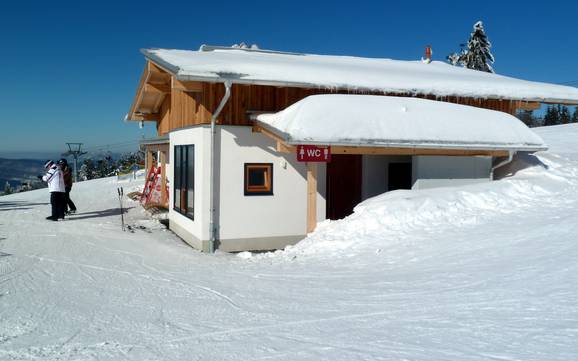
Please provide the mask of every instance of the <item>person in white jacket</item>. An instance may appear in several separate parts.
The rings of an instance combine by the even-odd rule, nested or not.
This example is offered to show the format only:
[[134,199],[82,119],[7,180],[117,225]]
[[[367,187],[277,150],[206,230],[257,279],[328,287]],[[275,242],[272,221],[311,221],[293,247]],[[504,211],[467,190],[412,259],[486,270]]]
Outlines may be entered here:
[[60,167],[51,160],[50,160],[45,163],[45,166],[47,173],[42,178],[43,181],[47,182],[50,195],[50,199],[52,211],[51,216],[45,218],[49,220],[56,221],[59,219],[64,219],[65,190],[63,175]]

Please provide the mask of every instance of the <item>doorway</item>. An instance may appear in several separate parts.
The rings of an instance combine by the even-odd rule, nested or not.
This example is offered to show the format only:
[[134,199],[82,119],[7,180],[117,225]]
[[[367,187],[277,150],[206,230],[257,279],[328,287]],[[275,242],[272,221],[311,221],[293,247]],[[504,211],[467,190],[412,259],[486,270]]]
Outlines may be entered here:
[[391,191],[399,189],[411,189],[412,185],[412,163],[389,163],[388,168],[388,191]]
[[353,208],[361,202],[362,194],[362,155],[331,155],[331,162],[327,164],[326,189],[327,194],[326,213],[326,218],[332,220],[341,219],[353,213]]

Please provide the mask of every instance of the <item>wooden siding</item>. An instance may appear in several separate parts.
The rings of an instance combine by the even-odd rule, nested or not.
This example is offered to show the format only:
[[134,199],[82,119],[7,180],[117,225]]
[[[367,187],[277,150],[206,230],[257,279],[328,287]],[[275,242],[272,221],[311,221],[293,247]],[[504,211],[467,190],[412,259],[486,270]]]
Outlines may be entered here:
[[[318,94],[362,94],[400,96],[409,96],[466,105],[501,111],[514,114],[517,108],[521,106],[520,102],[507,100],[465,98],[457,97],[436,97],[424,95],[406,94],[390,94],[347,91],[333,91],[329,89],[315,89],[233,84],[231,91],[231,97],[219,116],[216,124],[229,125],[252,125],[249,112],[276,112],[282,110],[308,96]],[[223,83],[202,83],[202,87],[193,91],[173,88],[162,103],[158,127],[160,136],[171,130],[201,124],[209,124],[213,112],[218,106],[225,93],[225,89]]]
[[157,132],[159,136],[165,135],[172,129],[170,125],[171,104],[172,94],[168,94],[164,99],[161,105],[159,114],[160,114],[159,120],[157,122]]

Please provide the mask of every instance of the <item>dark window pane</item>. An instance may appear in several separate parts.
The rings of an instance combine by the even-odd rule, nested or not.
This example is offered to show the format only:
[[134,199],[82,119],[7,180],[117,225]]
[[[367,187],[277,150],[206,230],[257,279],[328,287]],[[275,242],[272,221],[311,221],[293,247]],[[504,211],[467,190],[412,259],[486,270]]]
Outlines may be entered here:
[[193,217],[194,215],[194,155],[194,146],[192,145],[186,147],[187,151],[187,166],[186,164],[187,172],[187,203],[186,212],[188,216]]
[[175,150],[174,175],[174,209],[180,209],[181,201],[181,158],[182,160],[181,153],[181,146],[175,146]]
[[266,179],[265,174],[265,169],[261,168],[254,168],[249,170],[249,186],[265,186]]

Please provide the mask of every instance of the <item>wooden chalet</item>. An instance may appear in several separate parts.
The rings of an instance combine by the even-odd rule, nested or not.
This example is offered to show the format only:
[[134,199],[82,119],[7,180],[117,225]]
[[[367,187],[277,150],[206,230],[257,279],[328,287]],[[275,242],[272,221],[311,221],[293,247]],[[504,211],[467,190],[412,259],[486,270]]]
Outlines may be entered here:
[[[439,62],[425,63],[394,60],[299,54],[253,49],[203,46],[197,51],[154,49],[142,50],[147,61],[128,115],[128,121],[155,121],[159,137],[166,137],[163,145],[148,144],[150,151],[160,151],[171,190],[169,219],[171,228],[192,246],[207,251],[218,249],[233,251],[280,248],[298,241],[314,228],[317,220],[341,218],[352,212],[353,206],[368,197],[394,189],[393,184],[414,187],[418,184],[419,164],[434,161],[440,164],[474,162],[485,176],[464,175],[469,180],[489,179],[491,169],[521,149],[507,146],[451,147],[432,147],[419,143],[399,147],[386,142],[367,144],[333,144],[313,139],[310,143],[322,147],[331,146],[331,163],[300,163],[295,152],[297,144],[291,144],[283,132],[257,120],[260,115],[278,113],[311,96],[329,94],[416,98],[476,107],[511,114],[520,109],[538,109],[542,103],[578,104],[578,89],[550,84],[531,82],[450,66]],[[406,181],[402,182],[393,174],[403,171]],[[523,151],[542,150],[543,146],[536,145]],[[445,177],[436,175],[436,185]]]

